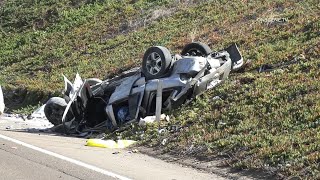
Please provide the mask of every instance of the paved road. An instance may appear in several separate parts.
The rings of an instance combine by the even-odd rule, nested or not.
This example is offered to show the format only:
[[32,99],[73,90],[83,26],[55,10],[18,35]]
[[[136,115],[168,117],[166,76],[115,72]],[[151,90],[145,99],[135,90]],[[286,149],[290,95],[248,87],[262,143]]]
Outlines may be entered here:
[[0,179],[9,179],[13,180],[15,179],[34,180],[39,179],[43,180],[56,179],[66,180],[85,179],[115,179],[80,166],[65,161],[45,154],[17,144],[6,140],[0,139]]
[[[154,179],[152,180],[161,179],[181,179],[185,180],[192,179],[224,179],[216,175],[203,172],[176,164],[168,163],[158,159],[139,153],[131,153],[126,149],[110,149],[89,147],[85,146],[85,139],[60,136],[53,134],[46,134],[35,131],[24,131],[29,128],[31,123],[34,128],[38,124],[40,129],[48,126],[40,123],[33,123],[26,121],[14,119],[8,119],[0,118],[0,156],[1,160],[0,167],[0,179],[113,179],[111,176],[104,175],[109,173],[117,175],[121,178],[136,179]],[[4,139],[3,136],[22,142],[17,144]],[[29,145],[36,148],[25,147]],[[10,129],[6,129],[9,125]]]

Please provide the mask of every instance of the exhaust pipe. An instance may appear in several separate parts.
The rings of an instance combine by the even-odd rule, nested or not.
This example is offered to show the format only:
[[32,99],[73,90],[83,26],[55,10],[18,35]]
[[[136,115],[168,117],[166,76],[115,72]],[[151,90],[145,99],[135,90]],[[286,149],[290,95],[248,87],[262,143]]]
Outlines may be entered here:
[[5,107],[3,93],[0,85],[0,115],[4,113],[4,109]]

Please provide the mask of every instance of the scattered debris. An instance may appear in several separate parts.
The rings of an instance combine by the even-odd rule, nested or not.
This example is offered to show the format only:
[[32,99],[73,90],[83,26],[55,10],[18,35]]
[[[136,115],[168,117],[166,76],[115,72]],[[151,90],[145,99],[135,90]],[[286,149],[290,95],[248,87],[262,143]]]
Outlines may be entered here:
[[[154,123],[156,120],[156,116],[148,116],[144,118],[140,118],[140,120],[138,124],[140,126],[146,126],[146,124],[150,123]],[[169,119],[170,119],[168,115],[162,114],[161,113],[160,120],[164,120],[169,121]]]
[[52,132],[50,128],[53,126],[47,119],[40,119],[36,118],[28,120],[26,120],[26,121],[20,118],[20,115],[16,114],[10,114],[4,113],[2,117],[0,118],[4,121],[8,121],[10,123],[6,124],[2,124],[5,125],[1,127],[2,129],[11,130],[22,130],[28,132]]
[[219,97],[221,96],[216,96],[212,98],[212,101],[221,100],[223,100]]
[[21,117],[24,115],[18,114],[10,114],[4,113],[3,116],[5,117],[18,119],[20,118],[24,119]]
[[289,66],[290,65],[295,64],[300,62],[300,60],[304,60],[305,58],[306,57],[302,54],[299,54],[301,55],[295,57],[291,60],[289,61],[283,62],[276,64],[264,64],[259,67],[258,70],[259,73],[268,72],[278,69],[284,68]]
[[219,121],[218,124],[218,125],[222,125],[223,126],[227,124],[227,123]]
[[16,147],[11,147],[11,149],[19,149]]
[[97,147],[107,148],[112,149],[121,148],[125,148],[130,146],[136,143],[136,141],[130,140],[118,140],[116,143],[114,140],[110,140],[94,139],[88,139],[87,142],[86,146]]
[[113,154],[119,154],[121,152],[117,151],[115,152],[111,153]]
[[20,114],[19,117],[23,119],[23,121],[26,121],[26,119],[24,115]]
[[130,153],[138,153],[140,151],[136,149],[134,149],[130,151],[127,152]]
[[163,139],[161,143],[164,147],[165,146],[167,142],[167,139]]
[[180,125],[171,125],[168,129],[170,133],[172,133],[179,132],[183,127]]
[[161,129],[157,131],[159,132],[157,133],[162,134],[164,133],[168,130],[165,129]]

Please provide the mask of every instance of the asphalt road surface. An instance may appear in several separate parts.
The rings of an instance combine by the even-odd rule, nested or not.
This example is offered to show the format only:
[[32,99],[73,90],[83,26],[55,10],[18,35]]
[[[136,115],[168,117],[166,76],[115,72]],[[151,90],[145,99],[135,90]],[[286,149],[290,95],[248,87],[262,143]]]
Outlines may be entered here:
[[31,149],[6,140],[0,139],[0,179],[8,179],[12,180],[17,179],[34,180],[39,179],[43,180],[50,179],[72,180],[79,179],[116,179],[109,176],[104,175],[80,166],[74,164],[45,154]]
[[154,179],[152,180],[161,179],[178,180],[199,179],[203,180],[210,179],[225,179],[216,175],[203,172],[174,163],[170,163],[139,153],[133,153],[127,149],[112,149],[89,147],[85,146],[87,140],[79,138],[59,136],[55,134],[41,133],[37,130],[49,127],[48,121],[37,121],[25,120],[14,118],[0,118],[0,179],[42,179],[40,180],[52,179],[121,179],[125,180],[130,179]]

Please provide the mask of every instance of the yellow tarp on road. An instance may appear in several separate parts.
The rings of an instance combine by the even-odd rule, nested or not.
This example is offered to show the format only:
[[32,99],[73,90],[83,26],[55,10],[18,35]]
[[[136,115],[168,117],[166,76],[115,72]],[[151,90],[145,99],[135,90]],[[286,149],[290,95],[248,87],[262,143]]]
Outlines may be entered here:
[[114,140],[110,140],[94,139],[88,139],[87,142],[86,146],[97,147],[108,148],[112,149],[119,148],[125,148],[135,143],[136,143],[136,141],[130,140],[118,140],[116,143]]

